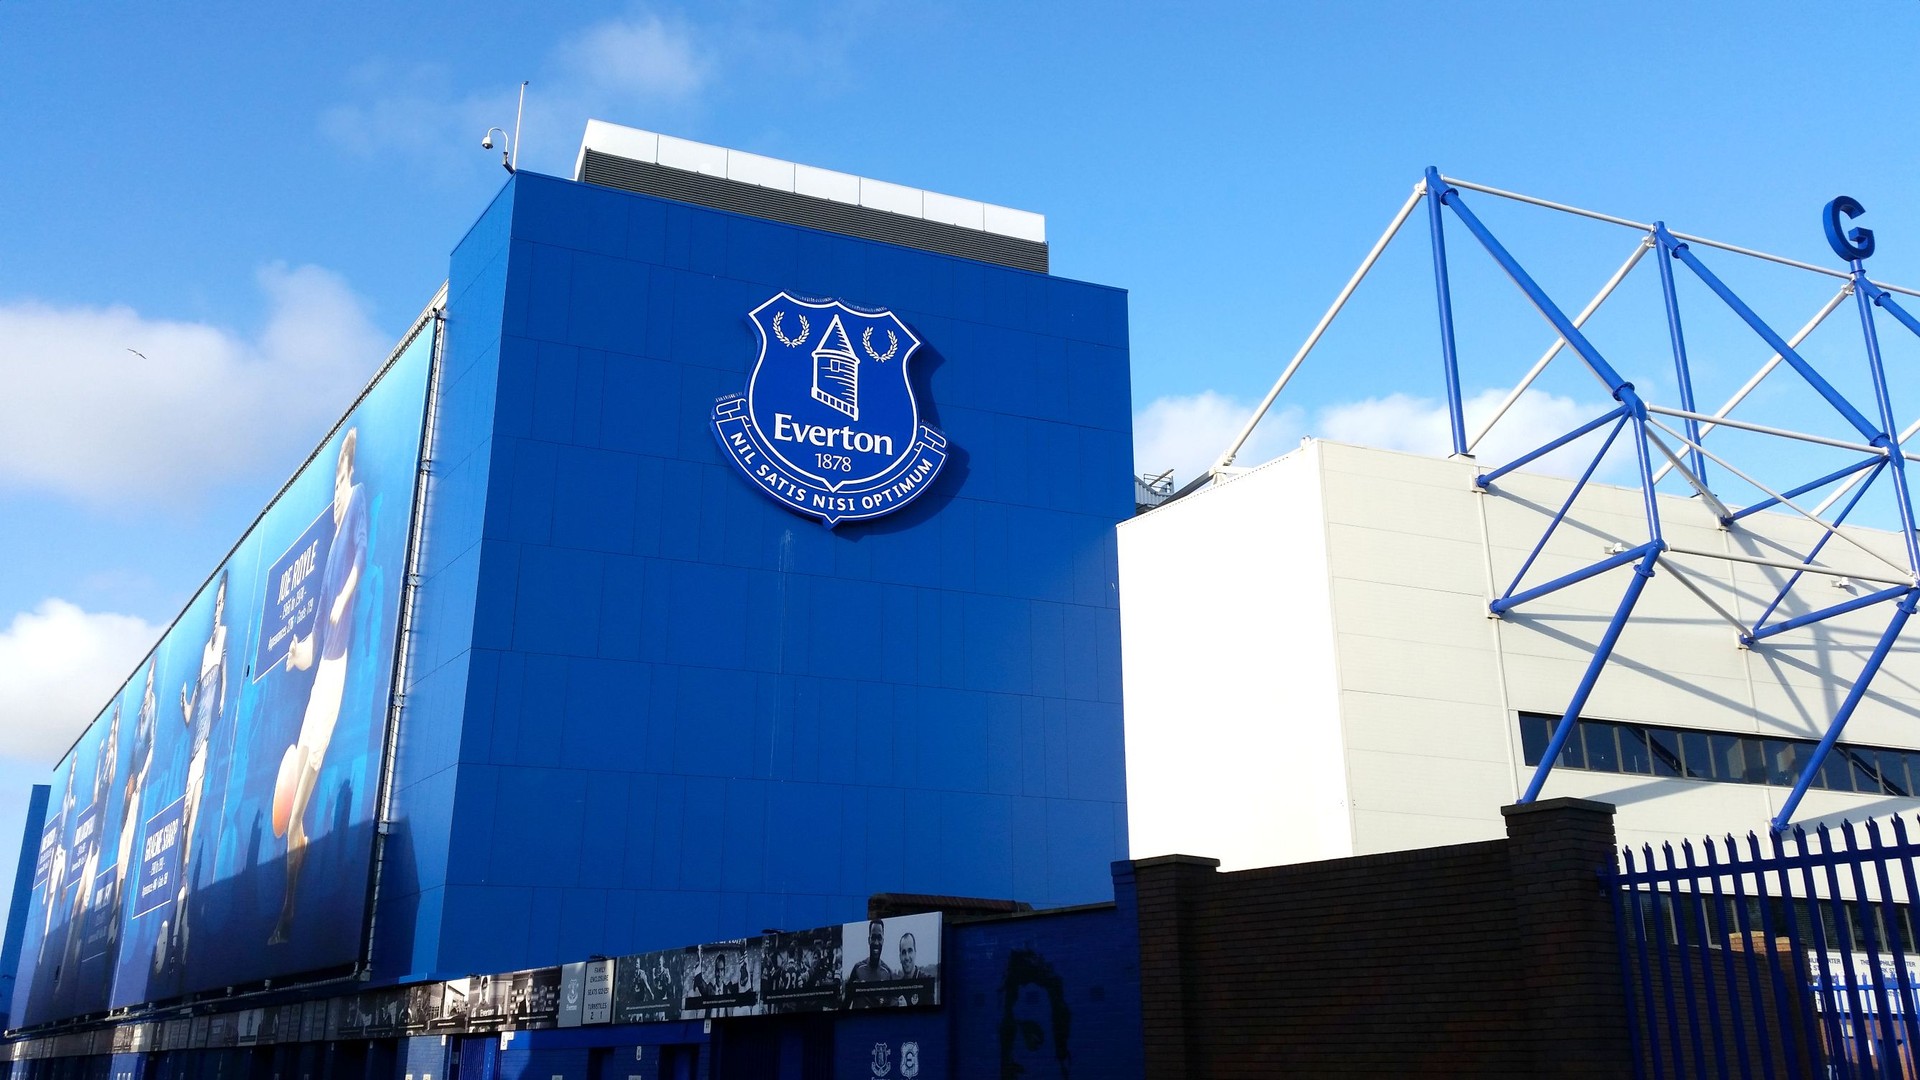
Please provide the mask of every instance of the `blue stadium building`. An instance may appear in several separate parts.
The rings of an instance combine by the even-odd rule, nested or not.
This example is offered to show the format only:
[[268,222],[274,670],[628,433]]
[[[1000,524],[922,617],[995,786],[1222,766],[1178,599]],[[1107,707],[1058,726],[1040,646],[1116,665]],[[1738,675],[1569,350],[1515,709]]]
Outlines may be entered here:
[[[1127,856],[1113,525],[1130,514],[1130,406],[1124,293],[1010,266],[594,184],[519,174],[452,254],[413,660],[395,782],[395,856],[383,880],[379,961],[397,974],[458,974],[837,921],[877,891],[1016,897],[1049,907],[1109,896],[1107,861]],[[779,504],[733,469],[710,428],[715,399],[742,392],[761,349],[748,313],[782,292],[892,310],[924,340],[909,377],[952,450],[925,496],[886,517],[831,527]]]
[[[516,173],[452,251],[446,287],[350,413],[255,525],[55,773],[33,868],[6,1054],[18,1079],[91,1075],[621,1075],[912,1076],[1001,1075],[1014,964],[1065,1008],[1048,941],[1101,968],[1075,990],[1132,999],[1127,849],[1115,525],[1133,512],[1126,294],[1052,275],[1040,216],[594,122],[572,180]],[[640,958],[634,978],[672,971],[671,1009],[620,1013]],[[816,961],[840,996],[805,989]],[[1139,1070],[1120,1038],[1118,1075]]]

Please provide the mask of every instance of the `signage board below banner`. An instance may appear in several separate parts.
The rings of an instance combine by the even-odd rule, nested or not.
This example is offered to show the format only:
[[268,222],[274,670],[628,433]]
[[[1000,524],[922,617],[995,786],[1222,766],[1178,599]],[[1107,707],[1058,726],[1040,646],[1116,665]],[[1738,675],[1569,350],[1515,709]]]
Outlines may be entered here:
[[557,1026],[561,1028],[572,1028],[581,1026],[584,1008],[586,963],[582,962],[561,965],[560,999]]
[[606,1024],[610,1021],[613,997],[614,975],[614,962],[609,959],[588,961],[585,967],[585,989],[581,1022],[588,1025]]

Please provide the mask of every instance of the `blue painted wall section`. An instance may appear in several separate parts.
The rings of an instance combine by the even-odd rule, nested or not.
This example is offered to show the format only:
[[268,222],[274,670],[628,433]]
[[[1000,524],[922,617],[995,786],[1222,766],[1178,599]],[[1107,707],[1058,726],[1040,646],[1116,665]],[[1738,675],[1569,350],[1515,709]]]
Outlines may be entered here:
[[[1126,850],[1114,525],[1132,511],[1126,300],[1121,291],[524,173],[506,187],[453,255],[416,641],[396,782],[396,822],[376,933],[377,979],[508,969],[844,921],[880,891],[1015,897],[1044,907],[1106,898],[1109,862]],[[746,313],[780,290],[895,310],[926,343],[913,371],[927,420],[948,434],[955,453],[930,494],[896,515],[829,531],[774,504],[727,467],[706,423],[716,397],[740,391],[758,350]]]
[[41,837],[51,790],[51,785],[33,785],[30,792],[13,889],[3,936],[0,936],[0,1031],[7,1027],[15,982],[35,878]]
[[[1004,1076],[1130,1078],[1144,1075],[1137,919],[1131,864],[1119,861],[1113,865],[1113,904],[952,925],[944,943],[945,1006],[937,1011],[843,1014],[835,1025],[835,1076],[869,1076],[885,1062],[898,1077],[906,1043],[915,1043],[921,1080],[998,1080]],[[726,1034],[754,1037],[754,1030],[742,1022]]]
[[451,1040],[438,1036],[416,1036],[400,1040],[402,1075],[409,1080],[451,1080],[450,1063]]

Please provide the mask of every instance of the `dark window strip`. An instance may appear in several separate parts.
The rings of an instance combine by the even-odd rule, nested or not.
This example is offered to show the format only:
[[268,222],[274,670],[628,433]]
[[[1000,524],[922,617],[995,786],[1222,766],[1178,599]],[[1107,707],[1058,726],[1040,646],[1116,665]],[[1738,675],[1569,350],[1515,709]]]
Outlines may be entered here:
[[[1591,771],[1792,787],[1817,744],[1812,740],[1747,735],[1582,719],[1563,745],[1556,767]],[[1810,785],[1813,789],[1908,797],[1920,782],[1920,751],[1836,743]],[[1560,716],[1522,712],[1519,716],[1525,764],[1537,768]]]

